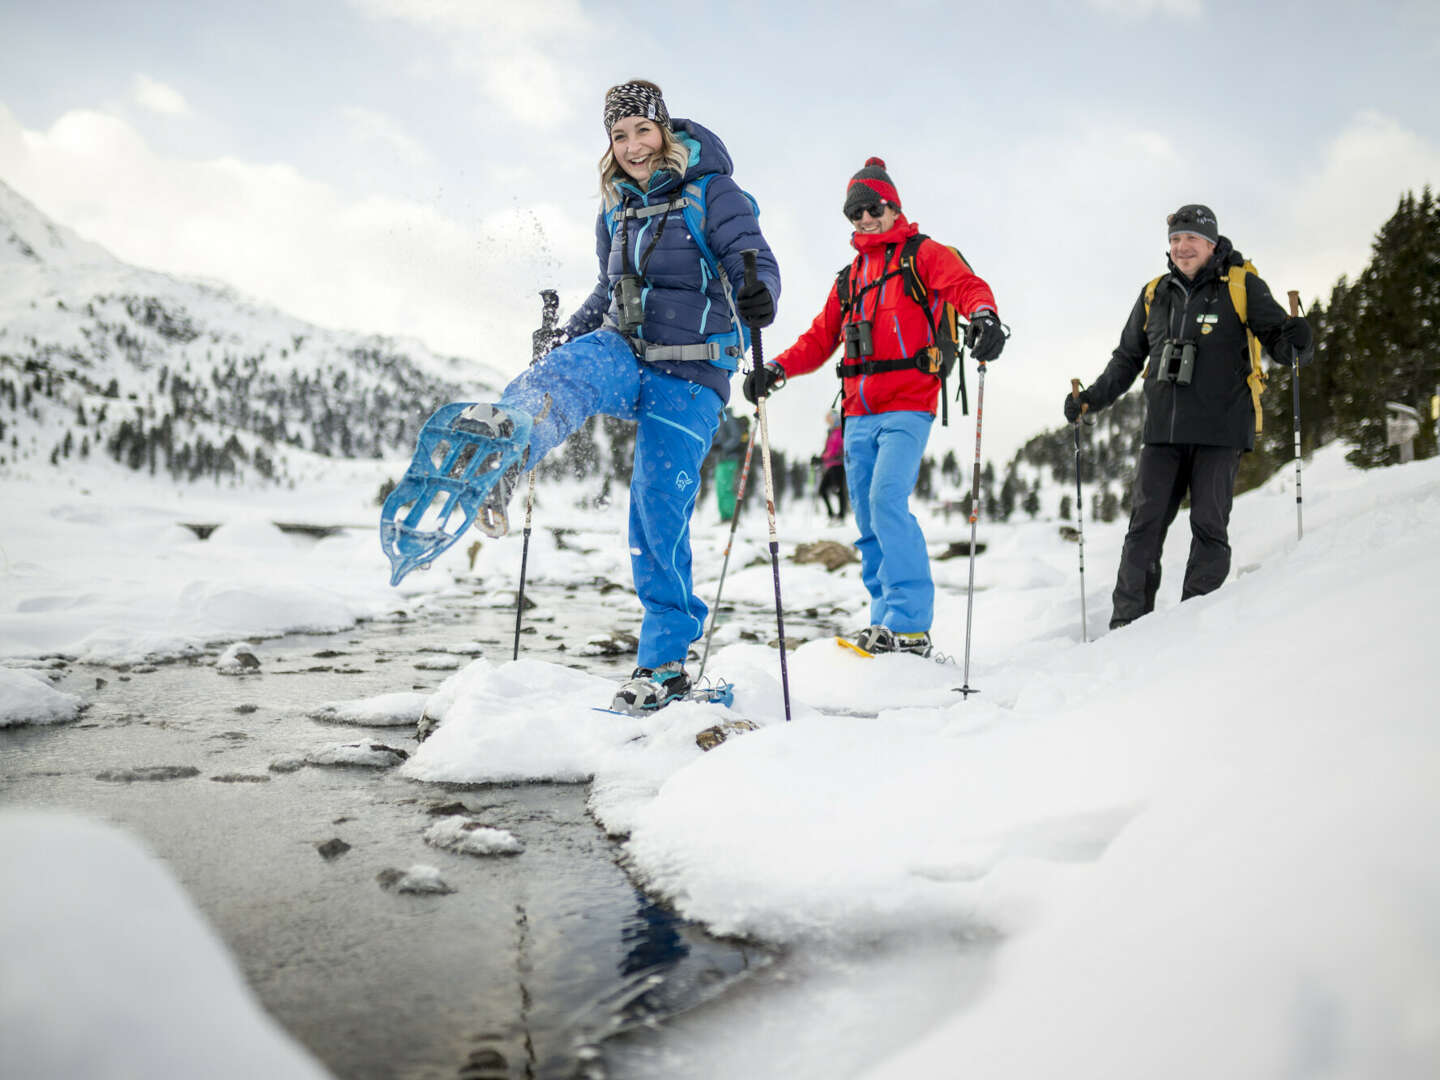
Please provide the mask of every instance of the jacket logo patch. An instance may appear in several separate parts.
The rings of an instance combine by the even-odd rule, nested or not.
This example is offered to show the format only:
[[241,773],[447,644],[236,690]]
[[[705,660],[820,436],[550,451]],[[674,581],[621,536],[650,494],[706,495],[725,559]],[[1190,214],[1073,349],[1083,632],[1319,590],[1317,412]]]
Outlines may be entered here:
[[675,484],[677,490],[683,492],[693,485],[695,481],[683,470],[676,475]]
[[1214,325],[1218,323],[1219,315],[1214,313],[1208,314],[1203,313],[1197,316],[1197,322],[1203,324]]

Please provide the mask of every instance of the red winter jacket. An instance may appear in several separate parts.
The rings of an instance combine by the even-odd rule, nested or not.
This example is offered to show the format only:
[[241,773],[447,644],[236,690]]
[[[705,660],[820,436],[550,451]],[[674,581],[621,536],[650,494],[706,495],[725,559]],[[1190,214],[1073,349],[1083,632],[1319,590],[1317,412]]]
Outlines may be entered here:
[[[889,270],[898,270],[900,251],[905,241],[920,230],[901,214],[892,229],[880,234],[855,233],[851,243],[860,253],[852,265],[852,296],[861,298],[849,313],[848,320],[868,319],[872,322],[873,359],[882,360],[910,357],[935,341],[930,315],[906,295],[903,275],[896,274],[877,288],[861,291]],[[844,378],[843,412],[850,416],[896,411],[936,412],[939,378],[913,368]],[[942,302],[952,303],[967,319],[979,310],[997,311],[991,289],[953,251],[929,238],[918,247],[915,265],[929,292],[932,308]],[[842,340],[842,313],[837,291],[833,284],[824,308],[801,338],[775,359],[789,377],[815,371],[831,357]]]

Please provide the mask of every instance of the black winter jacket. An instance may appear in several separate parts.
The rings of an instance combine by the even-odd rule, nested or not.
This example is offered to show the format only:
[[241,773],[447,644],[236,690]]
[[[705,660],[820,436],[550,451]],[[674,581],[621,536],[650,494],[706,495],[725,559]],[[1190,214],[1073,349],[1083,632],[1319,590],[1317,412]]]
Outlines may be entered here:
[[[1144,369],[1145,417],[1142,440],[1147,444],[1199,444],[1254,449],[1255,411],[1247,379],[1251,369],[1245,329],[1231,303],[1228,284],[1220,278],[1221,270],[1245,262],[1226,236],[1220,237],[1213,255],[1191,282],[1169,261],[1169,273],[1158,282],[1147,320],[1143,287],[1108,365],[1084,394],[1093,409],[1104,408],[1124,393]],[[1287,315],[1262,279],[1252,272],[1245,278],[1249,326],[1267,350],[1273,349]],[[1189,386],[1156,378],[1165,341],[1173,339],[1195,343],[1194,373]]]

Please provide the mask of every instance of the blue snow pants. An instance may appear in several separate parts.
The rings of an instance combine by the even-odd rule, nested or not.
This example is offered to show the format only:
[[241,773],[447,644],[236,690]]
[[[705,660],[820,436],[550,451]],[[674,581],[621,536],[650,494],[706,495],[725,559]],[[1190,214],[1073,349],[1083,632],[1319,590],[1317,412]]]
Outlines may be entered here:
[[898,411],[845,418],[845,469],[852,507],[860,535],[855,545],[861,554],[862,579],[871,597],[870,624],[885,626],[898,633],[929,631],[933,619],[934,589],[924,535],[908,506],[934,419],[930,412]]
[[[630,495],[629,540],[634,587],[645,611],[637,651],[637,666],[651,668],[686,659],[690,644],[702,637],[709,609],[693,592],[690,519],[699,489],[700,470],[718,426],[723,401],[715,390],[662,372],[641,362],[623,337],[603,328],[558,347],[507,386],[498,404],[521,409],[535,418],[527,468],[532,468],[592,415],[601,414],[638,422]],[[552,404],[542,419],[547,394]]]

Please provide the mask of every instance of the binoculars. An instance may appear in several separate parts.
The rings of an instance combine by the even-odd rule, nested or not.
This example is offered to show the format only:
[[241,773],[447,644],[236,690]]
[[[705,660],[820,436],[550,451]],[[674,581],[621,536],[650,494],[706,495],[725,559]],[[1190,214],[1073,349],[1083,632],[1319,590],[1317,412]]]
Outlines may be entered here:
[[1156,374],[1156,379],[1175,383],[1179,386],[1188,386],[1193,378],[1195,358],[1195,342],[1172,339],[1165,342]]
[[872,325],[869,320],[859,320],[843,325],[844,355],[847,359],[856,359],[874,354]]
[[614,293],[618,314],[618,328],[621,333],[628,336],[634,335],[644,324],[643,285],[641,278],[633,274],[624,274],[617,280]]

